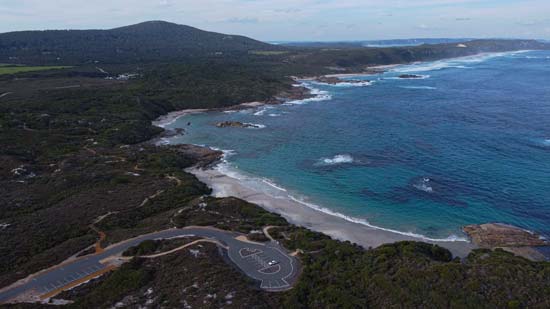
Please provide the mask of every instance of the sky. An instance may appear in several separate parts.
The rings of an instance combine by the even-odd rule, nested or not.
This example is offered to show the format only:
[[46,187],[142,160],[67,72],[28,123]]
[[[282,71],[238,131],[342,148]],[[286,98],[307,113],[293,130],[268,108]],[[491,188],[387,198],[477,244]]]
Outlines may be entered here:
[[550,0],[54,0],[0,0],[0,33],[21,30],[68,29],[107,29],[152,20],[162,20],[188,25],[207,30],[232,34],[240,34],[266,41],[322,41],[441,37],[470,38],[527,38],[550,39]]

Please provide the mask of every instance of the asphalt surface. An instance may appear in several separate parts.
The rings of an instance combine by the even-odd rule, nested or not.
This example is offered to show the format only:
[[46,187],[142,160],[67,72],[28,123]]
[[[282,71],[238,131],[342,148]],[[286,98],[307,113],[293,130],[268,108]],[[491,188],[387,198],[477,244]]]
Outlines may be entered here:
[[[110,265],[100,263],[104,259],[120,255],[129,248],[137,245],[146,240],[153,240],[186,237],[198,237],[215,240],[227,248],[227,256],[235,266],[239,268],[243,273],[259,282],[261,288],[270,291],[280,291],[290,289],[298,276],[298,260],[291,256],[275,241],[264,244],[246,242],[235,239],[241,234],[209,228],[191,227],[179,229],[171,229],[140,236],[108,247],[102,253],[85,256],[68,263],[38,274],[22,285],[0,292],[0,303],[4,303],[26,292],[34,290],[40,295],[45,295],[51,292],[62,288],[76,281],[107,269]],[[270,265],[270,261],[275,261],[275,265]]]

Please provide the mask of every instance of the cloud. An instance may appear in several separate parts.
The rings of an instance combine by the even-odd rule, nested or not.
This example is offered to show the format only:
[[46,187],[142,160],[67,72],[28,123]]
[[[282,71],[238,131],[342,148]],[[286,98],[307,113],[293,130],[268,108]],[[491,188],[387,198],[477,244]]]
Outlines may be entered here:
[[230,18],[225,20],[224,22],[231,23],[251,24],[255,24],[259,22],[260,21],[256,18],[251,18],[253,17],[247,18],[240,18],[234,17],[236,18]]
[[[150,20],[165,20],[220,32],[239,33],[261,39],[304,39],[316,35],[325,39],[355,39],[413,37],[417,35],[474,36],[515,36],[522,34],[531,21],[545,20],[550,8],[550,0],[490,0],[307,0],[115,0],[0,0],[0,31],[24,30],[28,29],[109,28]],[[547,35],[543,27],[534,28],[529,30],[535,35]],[[318,28],[323,24],[329,26],[320,33]],[[340,24],[355,25],[348,29]],[[61,7],[64,14],[59,14]]]
[[421,25],[417,25],[416,28],[423,30],[429,30],[430,28],[428,25],[424,24],[419,24]]

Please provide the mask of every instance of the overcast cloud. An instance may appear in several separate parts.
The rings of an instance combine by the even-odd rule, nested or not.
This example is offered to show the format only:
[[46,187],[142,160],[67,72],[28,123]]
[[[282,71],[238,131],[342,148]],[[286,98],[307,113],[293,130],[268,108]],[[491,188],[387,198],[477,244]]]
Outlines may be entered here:
[[493,37],[550,38],[550,0],[269,0],[86,0],[0,0],[0,32],[35,29],[106,29],[151,20],[164,20],[219,32],[247,35],[262,40],[332,40],[377,39],[423,37]]

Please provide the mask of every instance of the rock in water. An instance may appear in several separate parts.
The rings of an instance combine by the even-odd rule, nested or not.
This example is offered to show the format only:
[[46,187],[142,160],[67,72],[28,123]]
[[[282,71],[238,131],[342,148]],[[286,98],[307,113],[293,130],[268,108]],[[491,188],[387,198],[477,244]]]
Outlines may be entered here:
[[405,79],[419,79],[424,77],[420,75],[410,74],[403,74],[398,76],[400,77],[398,78]]
[[215,125],[220,128],[232,127],[245,128],[261,128],[261,126],[253,124],[248,123],[244,123],[236,121],[226,121],[218,123]]
[[343,83],[360,84],[365,83],[370,81],[366,80],[343,80],[337,77],[321,76],[320,77],[316,77],[314,80],[318,82],[333,85],[335,85]]

